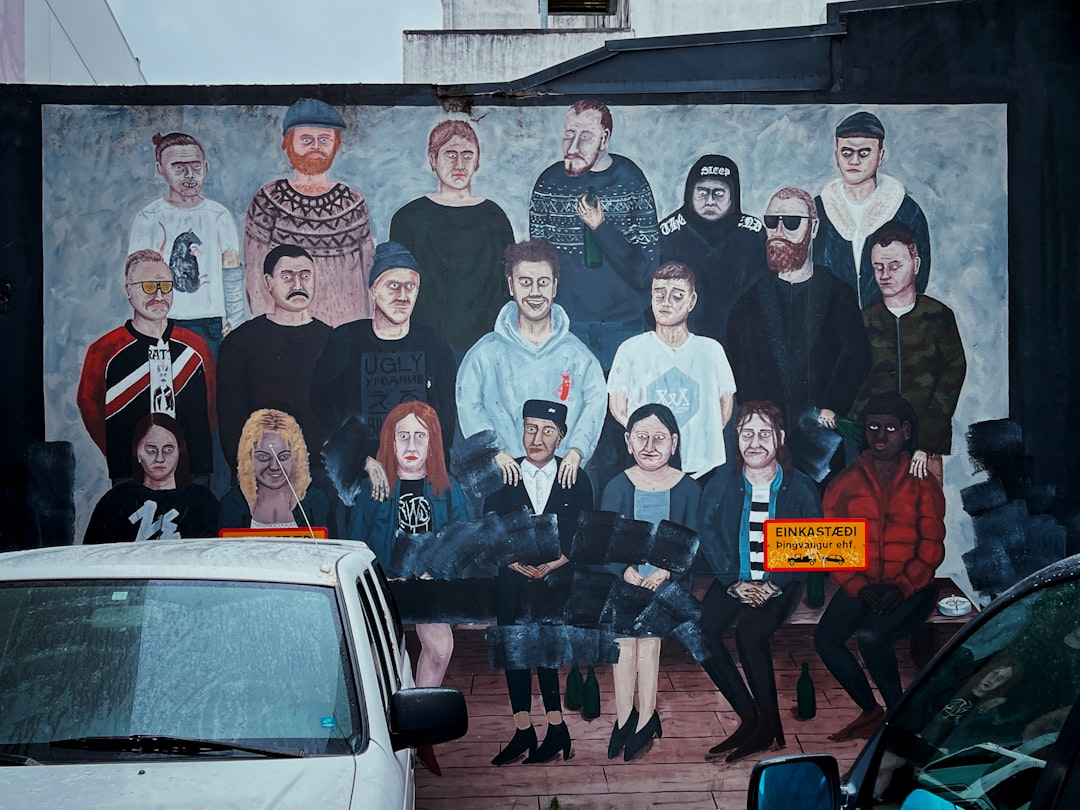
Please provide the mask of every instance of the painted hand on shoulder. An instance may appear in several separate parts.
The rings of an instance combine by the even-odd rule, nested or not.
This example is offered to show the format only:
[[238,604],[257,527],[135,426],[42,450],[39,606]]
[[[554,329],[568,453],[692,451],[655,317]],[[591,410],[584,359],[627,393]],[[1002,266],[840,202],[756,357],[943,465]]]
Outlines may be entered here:
[[520,467],[513,457],[504,451],[500,451],[495,457],[494,461],[500,470],[502,474],[504,484],[508,486],[515,486],[521,481],[521,472]]
[[821,426],[831,429],[836,429],[837,415],[835,411],[827,408],[822,408],[819,412],[818,421]]
[[559,465],[558,476],[559,485],[564,489],[569,489],[575,485],[582,459],[582,454],[576,449],[570,449]]
[[913,476],[920,479],[926,478],[928,471],[927,465],[929,456],[925,450],[918,449],[914,452],[912,456],[909,468],[909,473]]
[[389,493],[388,479],[383,465],[374,458],[369,456],[365,461],[364,469],[368,476],[371,483],[371,499],[380,502],[387,500]]

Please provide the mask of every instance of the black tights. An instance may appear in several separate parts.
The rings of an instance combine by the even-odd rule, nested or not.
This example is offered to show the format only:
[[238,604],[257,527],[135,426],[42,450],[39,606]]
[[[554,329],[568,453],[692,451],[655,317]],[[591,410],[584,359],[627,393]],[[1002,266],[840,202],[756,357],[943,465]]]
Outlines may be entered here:
[[[514,670],[507,669],[505,674],[512,710],[515,714],[519,712],[527,712],[531,710],[532,695],[531,670],[526,669]],[[561,703],[558,670],[546,667],[537,667],[536,671],[545,712],[561,712]]]

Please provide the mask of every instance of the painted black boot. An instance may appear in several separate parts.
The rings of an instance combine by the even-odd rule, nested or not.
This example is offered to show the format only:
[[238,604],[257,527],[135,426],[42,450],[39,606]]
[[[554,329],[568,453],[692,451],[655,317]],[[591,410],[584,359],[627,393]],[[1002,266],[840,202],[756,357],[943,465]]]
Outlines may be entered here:
[[759,721],[757,706],[751,705],[749,708],[738,712],[740,719],[740,725],[729,737],[717,745],[710,748],[705,761],[713,761],[723,758],[723,754],[736,749],[748,738],[752,735]]
[[502,765],[515,761],[528,751],[530,757],[534,754],[537,748],[537,737],[534,729],[531,725],[526,729],[517,729],[513,737],[509,742],[490,762],[494,765]]
[[616,718],[609,741],[607,752],[608,759],[614,759],[621,753],[628,737],[633,734],[636,729],[638,718],[638,711],[634,706],[625,724],[620,727]]
[[775,707],[758,707],[759,719],[754,729],[727,758],[727,762],[734,762],[756,753],[785,747],[786,743],[780,718],[779,709]]
[[523,764],[542,764],[556,758],[561,750],[563,761],[568,760],[571,755],[571,739],[566,722],[556,724],[548,724],[548,728],[543,742],[529,757],[525,759]]

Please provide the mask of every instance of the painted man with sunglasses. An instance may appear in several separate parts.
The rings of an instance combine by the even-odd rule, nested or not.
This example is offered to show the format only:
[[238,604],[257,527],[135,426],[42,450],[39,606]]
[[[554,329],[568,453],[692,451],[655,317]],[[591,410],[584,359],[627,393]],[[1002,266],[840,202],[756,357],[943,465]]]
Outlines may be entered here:
[[808,474],[817,472],[808,455],[818,449],[805,441],[800,419],[817,414],[822,427],[835,428],[837,415],[848,413],[871,364],[871,352],[853,290],[812,260],[813,243],[820,225],[812,196],[803,189],[786,187],[773,194],[763,217],[766,234],[766,263],[772,272],[758,280],[734,307],[729,321],[727,346],[741,401],[758,400],[772,401],[780,407],[789,431],[789,443],[795,465]]
[[925,293],[930,272],[931,258],[928,226],[921,208],[906,192],[901,182],[878,171],[886,159],[884,126],[878,117],[868,111],[859,111],[842,120],[835,130],[835,160],[841,176],[827,184],[815,201],[821,228],[814,243],[813,261],[825,266],[856,291],[859,307],[864,308],[882,299],[872,269],[870,235],[892,219],[903,223],[914,234],[921,263],[916,280],[916,292]]
[[77,394],[77,404],[88,432],[105,456],[112,481],[130,479],[132,468],[132,435],[135,424],[150,412],[165,413],[177,420],[186,436],[191,473],[195,476],[209,476],[212,470],[211,440],[214,424],[215,364],[206,342],[195,333],[178,326],[168,317],[174,296],[172,271],[156,250],[139,250],[128,256],[125,265],[124,291],[133,309],[132,318],[93,343],[87,350]]

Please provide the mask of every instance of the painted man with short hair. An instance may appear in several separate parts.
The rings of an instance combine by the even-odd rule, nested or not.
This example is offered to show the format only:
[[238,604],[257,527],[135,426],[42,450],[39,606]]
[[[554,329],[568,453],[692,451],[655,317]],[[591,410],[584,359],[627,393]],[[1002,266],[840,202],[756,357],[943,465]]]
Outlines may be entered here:
[[894,221],[887,224],[870,238],[872,268],[882,299],[863,309],[862,316],[872,350],[872,365],[854,407],[860,411],[871,395],[887,391],[897,391],[910,402],[918,418],[919,441],[911,459],[911,473],[921,478],[930,473],[943,484],[943,457],[952,452],[952,421],[966,374],[966,356],[952,309],[935,299],[917,292],[916,282],[921,268],[921,259],[915,235],[902,223]]
[[328,173],[341,146],[346,123],[338,112],[320,99],[301,98],[289,108],[284,117],[282,146],[294,171],[292,177],[272,180],[257,191],[248,207],[244,230],[244,258],[247,296],[252,316],[270,312],[274,306],[263,283],[261,269],[265,254],[278,244],[292,244],[305,248],[316,262],[320,289],[311,306],[311,315],[332,326],[371,316],[366,284],[375,246],[364,196],[359,191],[329,178]]
[[549,399],[567,405],[567,431],[562,446],[566,448],[559,470],[559,485],[570,486],[576,480],[579,468],[588,462],[596,447],[605,415],[605,382],[597,357],[570,331],[570,320],[562,307],[554,302],[560,284],[559,252],[544,240],[531,240],[507,247],[504,260],[505,283],[513,300],[503,306],[492,331],[479,340],[465,355],[458,373],[457,386],[458,419],[465,438],[485,430],[494,430],[502,451],[495,456],[506,484],[515,485],[521,476],[520,466],[511,453],[520,445],[520,425],[516,408],[510,404],[533,399]]
[[126,257],[123,288],[133,310],[132,318],[92,343],[86,353],[77,393],[77,404],[88,433],[106,457],[109,477],[115,481],[130,478],[132,471],[132,441],[134,426],[148,413],[164,413],[177,420],[186,437],[191,474],[207,478],[212,472],[212,437],[215,420],[215,363],[206,342],[196,334],[177,325],[168,316],[172,305],[174,284],[171,270],[156,250],[140,250]]
[[321,462],[318,452],[327,434],[310,403],[309,393],[315,365],[332,331],[329,326],[311,315],[310,308],[317,289],[317,272],[314,261],[306,249],[292,245],[278,245],[267,254],[263,263],[264,285],[275,306],[270,312],[252,319],[227,335],[221,346],[218,362],[218,420],[223,453],[231,468],[236,469],[238,443],[245,423],[254,411],[265,408],[280,410],[293,416],[301,428],[306,442],[313,450],[311,463],[317,467]]
[[604,369],[609,369],[616,348],[626,339],[641,331],[643,310],[651,272],[656,266],[658,239],[656,206],[651,188],[640,168],[626,157],[608,152],[614,122],[607,106],[596,100],[580,100],[570,107],[563,121],[562,160],[547,167],[534,184],[529,206],[529,231],[531,239],[544,239],[558,249],[562,272],[562,303],[574,332],[596,355]]
[[884,127],[878,116],[866,111],[859,111],[842,120],[835,130],[835,160],[841,176],[829,182],[815,201],[821,228],[814,244],[813,262],[823,265],[855,290],[860,310],[880,299],[881,294],[875,282],[871,265],[869,236],[890,220],[899,220],[912,231],[922,261],[915,281],[917,292],[925,292],[930,272],[931,258],[928,226],[923,212],[897,179],[878,172],[886,157]]
[[480,145],[476,131],[467,121],[445,120],[433,127],[428,140],[428,162],[438,181],[438,190],[409,202],[394,214],[390,227],[390,240],[404,245],[416,258],[424,278],[424,295],[417,300],[415,314],[418,319],[435,327],[461,355],[485,333],[507,299],[500,284],[503,250],[514,241],[513,230],[503,209],[493,201],[474,194],[472,184],[480,165]]
[[695,273],[685,263],[671,261],[663,264],[652,274],[652,310],[656,324],[654,330],[630,338],[617,350],[608,381],[609,411],[624,429],[630,414],[646,403],[658,403],[667,406],[677,419],[683,440],[682,470],[696,479],[727,462],[723,430],[731,417],[736,383],[723,346],[715,340],[689,332],[688,320],[698,303]]
[[168,189],[165,195],[152,201],[137,213],[131,227],[128,254],[145,249],[158,250],[167,260],[174,281],[173,302],[170,313],[178,325],[201,335],[215,354],[223,336],[246,320],[243,271],[239,263],[239,238],[232,214],[220,203],[205,198],[202,193],[210,168],[203,145],[186,132],[153,135],[156,171],[166,182]]

